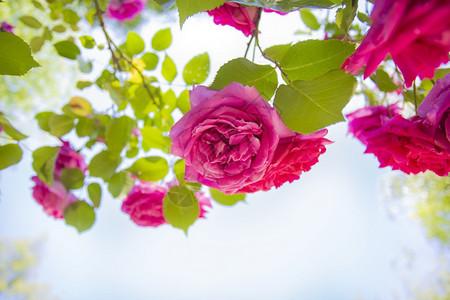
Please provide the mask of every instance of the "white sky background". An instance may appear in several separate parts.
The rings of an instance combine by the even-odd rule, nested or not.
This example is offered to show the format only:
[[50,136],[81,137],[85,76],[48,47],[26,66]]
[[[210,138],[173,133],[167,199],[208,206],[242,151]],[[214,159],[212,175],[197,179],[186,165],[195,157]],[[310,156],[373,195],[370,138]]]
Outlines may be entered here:
[[[104,197],[93,228],[79,236],[74,229],[48,217],[31,197],[31,183],[29,179],[32,175],[30,152],[21,164],[0,173],[0,238],[43,238],[40,261],[36,276],[39,281],[50,284],[54,294],[65,300],[88,299],[302,299],[355,299],[359,296],[368,299],[404,299],[406,295],[403,286],[427,280],[437,262],[434,250],[427,242],[421,227],[407,219],[389,220],[383,211],[385,204],[380,197],[379,180],[388,170],[378,168],[378,163],[372,155],[363,155],[364,148],[357,140],[346,136],[346,124],[330,126],[328,138],[335,141],[310,172],[302,175],[300,180],[276,190],[248,195],[246,202],[231,208],[214,204],[206,219],[197,221],[190,229],[188,238],[180,231],[166,225],[156,229],[138,227],[119,209],[122,201]],[[206,84],[210,84],[217,69],[229,60],[243,55],[248,40],[234,28],[214,25],[211,17],[204,14],[189,19],[180,33],[174,16],[172,30],[174,41],[168,52],[176,64],[179,72],[177,84],[181,84],[181,70],[190,58],[206,51],[210,54],[212,66],[211,74]],[[292,33],[302,28],[297,12],[284,16],[265,13],[262,18],[260,40],[263,48],[277,44],[301,40]],[[150,22],[136,29],[144,38],[149,50],[151,38],[156,31],[170,25],[164,25],[161,17],[149,16]],[[76,95],[85,95],[98,108],[110,106],[109,100],[94,87]],[[94,55],[98,61],[94,66],[99,69],[109,57]],[[408,251],[414,253],[411,270],[405,267],[411,262],[404,256]],[[115,36],[116,41],[122,42],[125,37]],[[102,35],[94,34],[100,41]]]

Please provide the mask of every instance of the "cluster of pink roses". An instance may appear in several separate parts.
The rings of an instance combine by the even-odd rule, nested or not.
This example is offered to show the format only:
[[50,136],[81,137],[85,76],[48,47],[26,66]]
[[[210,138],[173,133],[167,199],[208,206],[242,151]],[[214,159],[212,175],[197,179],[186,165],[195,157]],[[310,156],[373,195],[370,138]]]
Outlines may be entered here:
[[267,191],[274,186],[279,187],[287,181],[291,182],[299,178],[302,173],[310,170],[311,166],[318,162],[318,157],[326,151],[325,145],[332,143],[323,137],[327,134],[326,128],[312,134],[304,135],[291,131],[283,123],[276,110],[263,99],[255,88],[246,86],[233,82],[220,91],[210,90],[203,86],[197,86],[190,92],[191,110],[184,115],[172,128],[169,135],[172,139],[171,153],[184,158],[186,164],[185,175],[185,180],[199,182],[228,194],[256,192],[262,190]]
[[61,181],[61,173],[63,168],[79,168],[84,174],[87,170],[87,166],[82,156],[74,150],[73,150],[68,142],[63,142],[63,144],[60,148],[56,160],[53,175],[53,184],[50,186],[40,180],[37,176],[33,176],[32,179],[35,183],[33,190],[33,197],[39,205],[40,204],[44,209],[45,213],[57,219],[60,219],[64,218],[64,211],[66,207],[76,200],[76,197],[67,191]]
[[[163,215],[163,199],[168,191],[169,188],[179,183],[175,182],[169,183],[166,187],[152,182],[140,182],[139,184],[134,186],[128,195],[124,200],[121,207],[122,211],[129,215],[131,220],[139,226],[146,226],[157,227],[167,223]],[[204,218],[207,211],[206,212],[205,206],[212,207],[210,199],[202,192],[197,192],[196,194],[200,209],[199,218]]]
[[146,4],[146,0],[111,0],[107,8],[107,15],[109,18],[113,18],[121,22],[128,21],[126,20],[131,20],[144,10]]
[[[219,7],[215,9],[208,12],[209,16],[213,16],[214,23],[218,25],[228,25],[233,27],[243,32],[244,36],[248,36],[252,34],[256,28],[256,25],[258,14],[259,7],[254,7],[246,6],[231,2],[227,2]],[[268,9],[264,9],[265,12],[275,12],[282,15],[287,14],[285,13]]]
[[372,24],[370,29],[355,53],[346,60],[342,67],[348,72],[357,75],[365,65],[364,78],[369,77],[389,53],[403,74],[406,86],[410,87],[417,76],[421,78],[433,78],[435,69],[442,63],[447,63],[449,59],[448,54],[450,50],[450,0],[399,0],[395,1],[389,0],[377,0],[371,14]]
[[366,153],[373,153],[378,159],[381,167],[391,166],[395,170],[400,170],[408,174],[415,174],[430,170],[441,176],[447,176],[450,170],[450,74],[443,79],[437,80],[436,84],[418,108],[419,115],[408,119],[403,118],[400,114],[400,108],[396,105],[390,105],[389,107],[379,106],[366,107],[347,115],[349,122],[349,132],[367,146]]

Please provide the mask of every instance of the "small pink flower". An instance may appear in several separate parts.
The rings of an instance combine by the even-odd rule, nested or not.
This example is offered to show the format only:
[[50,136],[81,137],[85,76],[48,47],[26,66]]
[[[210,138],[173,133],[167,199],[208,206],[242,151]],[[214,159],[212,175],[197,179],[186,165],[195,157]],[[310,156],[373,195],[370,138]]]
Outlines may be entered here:
[[8,23],[4,21],[1,24],[0,28],[0,32],[8,32],[12,34],[14,33],[13,31],[14,27],[15,26],[13,26]]
[[[256,24],[258,13],[259,7],[254,7],[246,6],[232,2],[226,2],[221,6],[208,12],[209,15],[214,17],[214,23],[218,25],[228,25],[233,27],[243,32],[244,36],[248,36],[252,34],[256,28]],[[287,14],[287,13],[269,9],[264,8],[264,12],[274,12],[283,15]]]
[[421,78],[433,78],[435,69],[441,64],[449,61],[448,56],[450,49],[450,0],[431,0],[427,1],[419,0],[377,0],[371,15],[373,23],[365,38],[352,56],[345,61],[342,67],[348,72],[357,75],[365,65],[364,78],[369,77],[389,53],[404,76],[406,86],[410,87],[417,76]]
[[380,168],[388,166],[391,166],[393,170],[400,170],[407,174],[415,174],[429,170],[433,171],[440,176],[446,176],[450,170],[450,154],[434,143],[434,138],[422,130],[422,125],[423,119],[419,117],[414,117],[410,119],[406,119],[397,113],[398,108],[391,109],[391,117],[386,109],[378,106],[370,108],[364,108],[346,116],[349,121],[349,131],[364,144],[367,146],[365,153],[371,153],[375,155],[380,163]]
[[132,134],[136,136],[136,137],[140,137],[141,135],[141,131],[137,128],[133,128],[132,130]]
[[39,205],[40,204],[44,209],[44,212],[50,216],[52,216],[56,219],[60,219],[64,218],[64,211],[67,206],[77,199],[75,196],[67,192],[67,191],[61,182],[55,180],[52,186],[50,186],[41,181],[37,176],[33,176],[32,179],[36,184],[33,188],[33,197]]
[[434,138],[436,144],[450,152],[450,74],[448,74],[442,79],[438,79],[436,83],[424,100],[418,108],[419,116],[428,120],[424,124],[427,129]]
[[111,0],[108,6],[107,11],[107,17],[117,19],[118,21],[123,22],[129,20],[131,20],[145,9],[146,0]]
[[83,156],[71,148],[70,143],[63,141],[63,145],[61,146],[55,163],[54,176],[56,178],[60,178],[61,174],[61,169],[66,168],[80,168],[84,175],[87,170],[87,166],[84,160]]
[[121,210],[130,216],[131,220],[140,226],[146,226],[157,227],[166,223],[163,214],[163,198],[167,192],[167,188],[156,184],[152,182],[140,182],[139,184],[134,186],[128,195],[124,200],[122,204]]

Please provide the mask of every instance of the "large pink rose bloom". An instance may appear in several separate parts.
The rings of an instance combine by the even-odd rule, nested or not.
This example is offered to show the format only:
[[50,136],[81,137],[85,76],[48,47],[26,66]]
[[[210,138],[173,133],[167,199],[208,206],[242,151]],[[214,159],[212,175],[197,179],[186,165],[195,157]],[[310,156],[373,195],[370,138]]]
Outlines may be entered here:
[[275,110],[262,98],[254,87],[243,86],[234,82],[219,91],[210,90],[203,86],[199,86],[190,91],[191,110],[184,115],[172,128],[169,135],[172,139],[171,153],[186,159],[185,180],[198,182],[217,189],[226,193],[233,193],[247,185],[262,179],[266,169],[272,160],[279,139],[278,128],[285,127]]
[[135,185],[124,200],[122,204],[121,210],[130,216],[131,220],[140,226],[146,226],[157,227],[166,223],[163,214],[163,198],[167,192],[167,188],[156,184],[152,182],[142,182],[138,185]]
[[123,22],[127,20],[132,20],[133,18],[144,10],[146,4],[146,0],[111,0],[107,8],[107,17],[117,19],[118,21]]
[[433,78],[435,69],[441,64],[448,62],[448,54],[450,50],[450,0],[396,0],[376,0],[371,17],[373,23],[365,38],[352,56],[347,59],[342,66],[346,71],[356,75],[365,65],[364,78],[369,77],[389,53],[404,76],[406,86],[410,87],[417,76],[421,78]]
[[[375,155],[380,163],[380,168],[388,166],[391,166],[393,170],[400,170],[407,174],[416,174],[430,170],[441,176],[446,176],[450,170],[450,154],[434,143],[434,138],[422,130],[422,119],[418,117],[407,119],[396,113],[391,113],[391,116],[387,115],[385,110],[377,107],[364,108],[346,116],[349,121],[349,132],[362,141],[367,147],[365,153],[371,153]],[[375,120],[379,120],[378,125],[377,124]]]
[[64,211],[67,206],[76,200],[75,196],[67,192],[67,191],[60,181],[53,181],[53,186],[50,186],[41,181],[37,176],[33,176],[32,179],[36,184],[33,188],[33,197],[39,205],[40,204],[44,208],[44,212],[50,216],[52,216],[57,219],[61,219],[64,218]]
[[323,137],[328,133],[327,128],[320,131],[306,135],[295,133],[291,131],[290,135],[281,138],[275,152],[272,162],[268,167],[262,179],[252,184],[245,186],[237,192],[242,193],[250,193],[262,190],[266,191],[270,190],[274,185],[277,188],[287,182],[292,182],[298,179],[302,173],[310,170],[313,165],[317,163],[320,155],[326,152],[325,146],[333,142]]
[[436,144],[437,144],[448,152],[450,152],[450,73],[442,79],[438,79],[436,83],[424,100],[418,108],[419,116],[427,120],[424,124],[434,138]]
[[87,166],[82,155],[77,152],[73,150],[69,143],[64,141],[62,146],[60,148],[57,158],[55,162],[54,177],[59,179],[61,175],[61,169],[66,168],[80,168],[84,175],[87,170]]
[[303,172],[309,170],[311,166],[317,162],[317,157],[325,151],[324,146],[330,142],[323,138],[327,131],[323,130],[310,135],[303,135],[293,132],[284,125],[275,109],[262,98],[254,87],[243,86],[235,81],[220,91],[209,90],[203,86],[195,87],[190,94],[191,104],[191,111],[187,112],[173,127],[169,135],[172,139],[171,153],[184,158],[186,163],[185,180],[199,182],[228,194],[240,192],[252,192],[260,190],[267,190],[274,186],[278,187],[285,182],[295,180]]

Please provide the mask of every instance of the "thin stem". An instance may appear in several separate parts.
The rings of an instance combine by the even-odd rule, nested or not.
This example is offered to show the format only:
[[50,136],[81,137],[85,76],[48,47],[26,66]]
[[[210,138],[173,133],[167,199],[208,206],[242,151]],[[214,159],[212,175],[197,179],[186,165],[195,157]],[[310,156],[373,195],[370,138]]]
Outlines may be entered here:
[[247,55],[252,41],[253,41],[254,37],[254,33],[253,33],[247,45],[246,50],[244,56],[245,59]]
[[415,109],[416,114],[418,114],[417,107],[416,92],[416,84],[414,80],[413,85],[413,98]]
[[[122,59],[128,63],[131,67],[137,71],[142,80],[143,85],[153,103],[159,106],[154,95],[151,91],[150,88],[146,82],[144,74],[141,71],[132,61],[131,59],[127,57],[113,41],[110,36],[106,30],[105,24],[103,18],[103,12],[101,8],[98,0],[93,0],[97,11],[96,14],[105,37],[107,41],[108,47],[111,53],[113,61],[117,68],[120,72],[122,71],[120,65],[119,60]],[[117,57],[116,52],[118,55]]]

